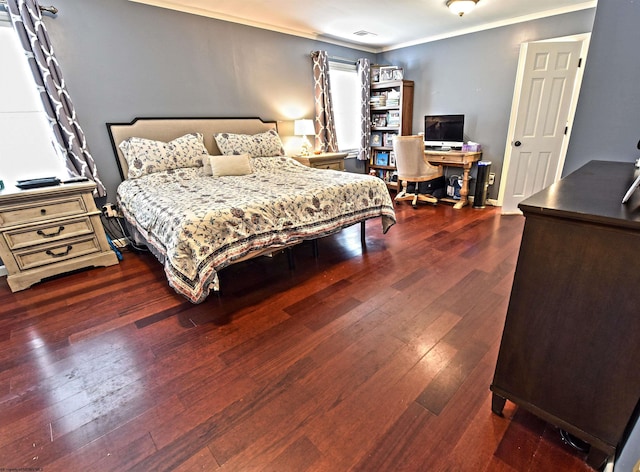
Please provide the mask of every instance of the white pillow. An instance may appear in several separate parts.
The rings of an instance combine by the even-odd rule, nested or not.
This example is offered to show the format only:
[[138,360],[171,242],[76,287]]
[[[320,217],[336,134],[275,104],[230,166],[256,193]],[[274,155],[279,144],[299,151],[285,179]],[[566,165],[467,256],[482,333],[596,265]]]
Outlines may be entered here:
[[128,178],[137,178],[147,174],[168,170],[187,167],[198,167],[203,165],[208,152],[204,145],[202,133],[191,133],[175,139],[167,143],[136,137],[129,138],[120,143],[119,146],[128,164]]
[[273,129],[265,132],[252,135],[228,133],[218,133],[214,135],[216,143],[222,154],[227,155],[248,154],[252,157],[265,157],[280,156],[284,155],[284,150],[282,142],[277,132]]
[[211,173],[214,177],[225,176],[237,176],[251,174],[253,171],[249,154],[243,154],[239,155],[215,155],[209,156],[209,160],[211,168]]

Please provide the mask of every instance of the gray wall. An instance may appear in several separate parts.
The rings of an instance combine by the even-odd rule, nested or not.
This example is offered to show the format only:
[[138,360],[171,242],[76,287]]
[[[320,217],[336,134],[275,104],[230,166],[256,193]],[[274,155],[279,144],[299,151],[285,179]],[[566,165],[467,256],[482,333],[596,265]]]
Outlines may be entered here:
[[415,81],[413,125],[414,134],[423,130],[424,114],[465,114],[465,134],[467,139],[481,143],[483,148],[483,160],[492,161],[492,172],[496,172],[496,181],[489,191],[489,198],[497,198],[501,170],[504,157],[520,45],[525,42],[590,32],[593,24],[595,8],[577,12],[513,25],[396,50],[380,54],[377,61],[405,67],[405,77]]
[[[433,113],[465,113],[467,138],[483,144],[484,159],[492,160],[497,179],[488,196],[496,199],[504,150],[520,43],[590,31],[595,13],[593,9],[491,30],[374,55],[335,45],[121,0],[55,0],[60,12],[56,18],[45,19],[81,123],[112,202],[120,179],[105,126],[106,122],[128,121],[137,116],[258,116],[264,119],[288,121],[300,117],[311,117],[313,112],[313,90],[309,52],[316,49],[327,49],[330,55],[351,58],[368,57],[374,62],[404,66],[406,77],[415,81],[414,132],[421,131],[423,115]],[[362,170],[362,163],[350,161],[348,170]]]
[[640,79],[640,63],[638,51],[640,44],[640,4],[635,0],[619,0],[613,1],[599,0],[593,28],[590,50],[578,104],[572,136],[564,169],[564,176],[591,160],[607,160],[631,162],[640,156],[640,152],[636,147],[640,137],[640,89],[637,85]]
[[374,55],[321,42],[140,4],[124,0],[55,0],[59,12],[58,17],[45,20],[81,124],[85,132],[100,174],[107,187],[109,201],[115,201],[115,191],[120,179],[106,129],[105,122],[127,122],[137,116],[204,116],[237,117],[257,116],[267,120],[287,120],[313,116],[313,85],[309,52],[318,49],[327,50],[330,55],[351,58],[367,57],[374,61]]

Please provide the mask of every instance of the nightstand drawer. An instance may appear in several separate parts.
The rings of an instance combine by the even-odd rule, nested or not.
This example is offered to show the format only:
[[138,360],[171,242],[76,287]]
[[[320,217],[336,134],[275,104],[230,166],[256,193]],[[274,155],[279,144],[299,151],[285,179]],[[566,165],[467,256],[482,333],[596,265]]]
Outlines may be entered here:
[[320,169],[329,169],[341,171],[344,171],[345,167],[344,160],[349,153],[343,152],[336,152],[334,153],[327,153],[315,154],[307,156],[293,156],[293,159],[308,167]]
[[39,244],[55,242],[61,239],[91,234],[95,231],[89,217],[84,216],[72,219],[64,219],[53,222],[48,222],[35,226],[18,228],[7,231],[3,234],[10,249],[19,249]]
[[344,170],[344,164],[341,162],[336,162],[332,163],[328,163],[323,165],[319,165],[315,168],[324,169],[336,170],[340,171]]
[[49,220],[56,218],[86,213],[87,211],[84,201],[81,195],[77,194],[66,198],[54,199],[50,198],[37,200],[13,206],[7,205],[0,210],[0,225],[4,227],[43,220]]
[[54,244],[39,246],[35,249],[18,250],[13,253],[15,259],[18,266],[22,271],[50,264],[58,263],[62,261],[89,254],[100,252],[101,250],[99,243],[93,234],[83,238],[73,238],[60,241]]

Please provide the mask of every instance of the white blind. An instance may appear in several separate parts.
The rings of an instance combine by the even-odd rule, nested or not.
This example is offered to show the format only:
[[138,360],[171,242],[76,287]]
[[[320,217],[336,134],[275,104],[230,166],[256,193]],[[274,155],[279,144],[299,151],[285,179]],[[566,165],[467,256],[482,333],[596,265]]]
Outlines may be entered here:
[[357,151],[360,144],[360,88],[358,76],[355,64],[348,64],[330,61],[330,70],[331,92],[334,108],[334,114],[336,129],[336,136],[338,143],[339,150],[344,152]]
[[14,184],[16,180],[21,179],[53,176],[66,177],[67,173],[63,158],[58,155],[53,144],[53,137],[29,66],[18,37],[10,23],[0,22],[0,62],[3,71],[0,80],[1,90],[0,109],[0,178],[7,184]]

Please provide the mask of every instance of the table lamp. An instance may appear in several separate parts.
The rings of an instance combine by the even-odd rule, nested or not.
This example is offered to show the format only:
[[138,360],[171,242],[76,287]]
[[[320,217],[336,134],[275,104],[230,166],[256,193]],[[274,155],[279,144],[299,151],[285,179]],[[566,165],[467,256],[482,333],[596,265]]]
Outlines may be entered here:
[[308,156],[311,145],[307,137],[309,135],[315,135],[315,131],[314,127],[313,120],[309,119],[294,120],[294,135],[298,136],[302,136],[300,156]]

